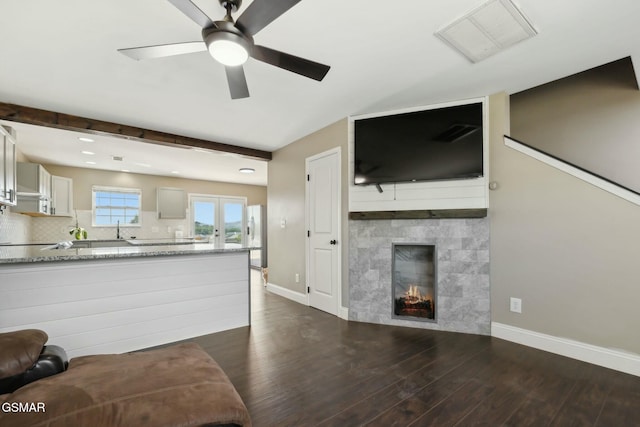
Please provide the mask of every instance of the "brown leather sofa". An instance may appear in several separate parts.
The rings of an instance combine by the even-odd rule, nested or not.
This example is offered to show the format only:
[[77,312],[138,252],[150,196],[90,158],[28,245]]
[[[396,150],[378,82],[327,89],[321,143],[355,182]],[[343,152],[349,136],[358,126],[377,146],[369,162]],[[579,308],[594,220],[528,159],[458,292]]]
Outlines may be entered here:
[[71,359],[66,370],[66,356],[55,347],[48,350],[45,345],[48,337],[42,330],[29,330],[0,334],[0,388],[0,412],[0,427],[20,426],[93,426],[236,426],[251,427],[251,422],[248,411],[234,387],[218,364],[195,343],[186,343],[155,350],[122,354],[84,356]]

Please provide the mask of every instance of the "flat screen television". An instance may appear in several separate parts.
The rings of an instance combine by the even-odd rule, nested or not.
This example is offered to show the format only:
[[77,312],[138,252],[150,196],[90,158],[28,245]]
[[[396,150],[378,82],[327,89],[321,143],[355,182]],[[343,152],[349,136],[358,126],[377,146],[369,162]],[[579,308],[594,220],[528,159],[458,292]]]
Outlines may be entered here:
[[471,179],[483,176],[483,106],[482,102],[359,119],[354,119],[354,185],[375,185],[380,189],[379,184],[425,181]]

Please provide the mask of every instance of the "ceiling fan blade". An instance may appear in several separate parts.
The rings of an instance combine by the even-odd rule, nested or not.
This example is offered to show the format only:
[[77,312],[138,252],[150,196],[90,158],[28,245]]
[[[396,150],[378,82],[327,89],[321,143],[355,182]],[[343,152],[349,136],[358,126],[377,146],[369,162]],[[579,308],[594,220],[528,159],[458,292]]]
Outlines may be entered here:
[[277,18],[301,1],[302,0],[254,0],[236,21],[236,27],[240,29],[243,33],[253,36]]
[[258,60],[298,74],[321,82],[331,67],[329,66],[312,61],[282,52],[258,45],[254,45],[252,57]]
[[206,28],[214,25],[213,21],[199,8],[190,0],[169,0],[170,4],[171,3],[188,17],[196,23],[202,28]]
[[197,52],[206,51],[207,47],[203,41],[198,41],[196,42],[190,42],[170,44],[150,46],[130,48],[118,49],[119,52],[133,59],[138,60],[150,59],[185,54]]
[[227,77],[230,93],[232,99],[238,99],[245,98],[249,97],[249,93],[244,71],[242,66],[226,66],[225,69]]

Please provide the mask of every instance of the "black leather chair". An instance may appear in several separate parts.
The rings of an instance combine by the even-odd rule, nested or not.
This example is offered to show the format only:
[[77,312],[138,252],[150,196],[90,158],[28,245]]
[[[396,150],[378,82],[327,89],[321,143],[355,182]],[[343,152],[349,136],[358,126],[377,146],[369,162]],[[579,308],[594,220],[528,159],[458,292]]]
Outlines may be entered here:
[[45,345],[48,339],[47,333],[40,330],[23,330],[0,334],[0,394],[12,393],[19,388],[34,381],[65,371],[68,366],[68,358],[64,349],[54,345]]

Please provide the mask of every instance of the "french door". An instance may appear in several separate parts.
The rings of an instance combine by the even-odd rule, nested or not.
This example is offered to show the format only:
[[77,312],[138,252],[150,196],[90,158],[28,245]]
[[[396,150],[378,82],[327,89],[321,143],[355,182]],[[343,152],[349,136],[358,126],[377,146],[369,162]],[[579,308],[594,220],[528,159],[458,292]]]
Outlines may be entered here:
[[206,240],[221,248],[236,248],[245,245],[246,231],[246,198],[232,197],[223,197],[203,195],[190,195],[190,234],[197,240]]

